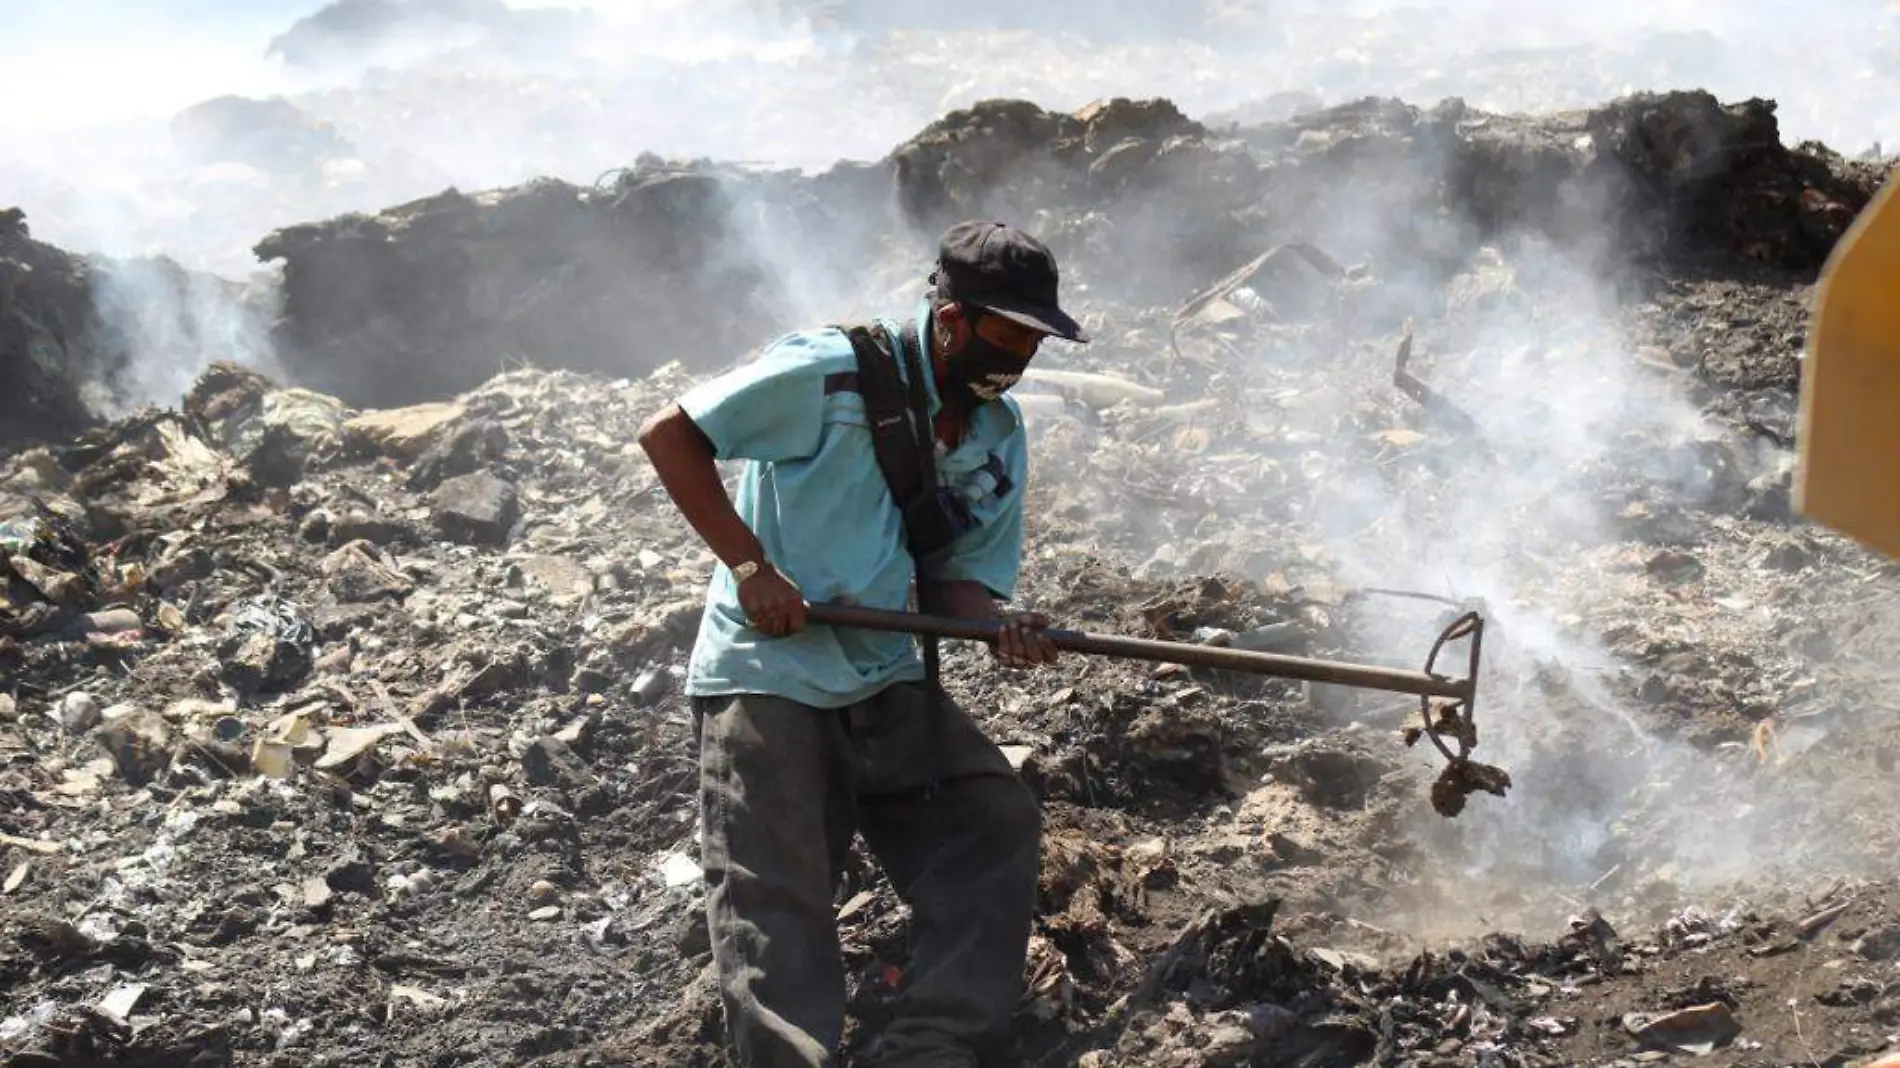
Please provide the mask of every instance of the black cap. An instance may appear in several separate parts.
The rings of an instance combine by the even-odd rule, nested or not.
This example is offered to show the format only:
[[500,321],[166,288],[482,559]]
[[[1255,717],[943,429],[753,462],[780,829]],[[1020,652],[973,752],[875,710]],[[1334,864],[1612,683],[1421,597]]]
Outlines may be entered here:
[[970,221],[951,226],[941,238],[937,290],[947,299],[980,307],[1026,326],[1071,341],[1086,343],[1089,339],[1080,324],[1058,306],[1059,271],[1051,251],[1033,236],[1002,223]]

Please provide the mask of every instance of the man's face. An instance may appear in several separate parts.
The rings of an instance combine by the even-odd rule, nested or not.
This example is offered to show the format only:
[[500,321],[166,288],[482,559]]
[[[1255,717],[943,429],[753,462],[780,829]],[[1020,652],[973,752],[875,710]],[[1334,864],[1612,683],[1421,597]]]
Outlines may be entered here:
[[938,320],[945,343],[941,351],[946,357],[958,354],[967,347],[972,335],[1027,362],[1033,358],[1046,334],[995,314],[978,315],[975,331],[971,331],[969,318],[959,304],[945,304],[938,312]]
[[940,309],[938,316],[942,357],[953,384],[977,403],[994,400],[1018,382],[1046,334],[998,315],[977,314],[973,328],[971,318],[959,305],[950,304]]

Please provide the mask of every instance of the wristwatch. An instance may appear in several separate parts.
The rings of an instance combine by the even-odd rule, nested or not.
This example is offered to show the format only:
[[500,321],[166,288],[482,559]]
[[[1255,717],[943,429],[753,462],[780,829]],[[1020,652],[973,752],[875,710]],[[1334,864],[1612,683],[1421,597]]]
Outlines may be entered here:
[[732,573],[737,583],[742,583],[750,578],[758,572],[761,565],[757,560],[747,560],[732,568]]

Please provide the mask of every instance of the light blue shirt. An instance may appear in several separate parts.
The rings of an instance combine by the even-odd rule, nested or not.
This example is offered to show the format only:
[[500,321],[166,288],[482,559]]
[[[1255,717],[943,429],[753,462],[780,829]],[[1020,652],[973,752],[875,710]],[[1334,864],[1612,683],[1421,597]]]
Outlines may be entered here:
[[[900,517],[877,462],[862,397],[854,390],[827,389],[828,376],[856,373],[854,352],[843,332],[829,328],[782,336],[754,361],[687,391],[679,405],[711,441],[719,460],[746,460],[734,501],[738,513],[758,537],[770,561],[797,585],[809,603],[841,602],[886,609],[907,610],[913,571]],[[762,692],[829,709],[861,701],[894,682],[921,680],[924,674],[917,640],[908,635],[810,624],[799,634],[774,639],[747,626],[730,569],[716,565],[689,667],[687,693],[695,697]],[[954,489],[966,503],[976,524],[924,562],[928,580],[980,582],[1001,600],[1013,598],[1020,568],[1027,453],[1021,410],[1008,395],[979,407],[955,450],[935,449],[939,484]],[[926,351],[920,361],[928,369],[927,301],[921,301],[917,318]],[[933,375],[926,375],[929,411],[941,409]],[[896,347],[901,324],[880,320]]]

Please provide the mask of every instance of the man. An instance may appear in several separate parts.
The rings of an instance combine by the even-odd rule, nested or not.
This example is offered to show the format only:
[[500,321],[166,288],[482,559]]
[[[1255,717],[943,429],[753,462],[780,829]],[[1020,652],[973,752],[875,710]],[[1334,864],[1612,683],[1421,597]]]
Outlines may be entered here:
[[[673,500],[718,558],[688,674],[700,743],[702,835],[709,927],[732,1046],[744,1068],[812,1068],[835,1065],[845,1009],[845,981],[835,927],[834,894],[855,833],[860,832],[912,913],[912,945],[894,1020],[869,1056],[877,1068],[976,1068],[982,1052],[1004,1039],[1019,993],[1038,880],[1040,819],[1037,801],[993,742],[934,683],[910,635],[807,624],[806,604],[833,602],[905,610],[918,575],[917,604],[926,612],[1003,621],[993,655],[1006,666],[1044,665],[1056,659],[1038,614],[999,612],[1014,595],[1020,563],[1027,453],[1020,409],[1006,395],[1048,335],[1086,343],[1085,331],[1057,304],[1058,270],[1049,249],[1029,235],[999,223],[953,225],[941,238],[934,289],[921,300],[909,330],[880,322],[900,374],[913,353],[923,373],[936,481],[949,496],[956,529],[948,544],[914,558],[875,448],[852,342],[836,328],[783,336],[755,361],[692,390],[647,422],[639,438]],[[727,496],[714,460],[747,460],[735,501]]]

